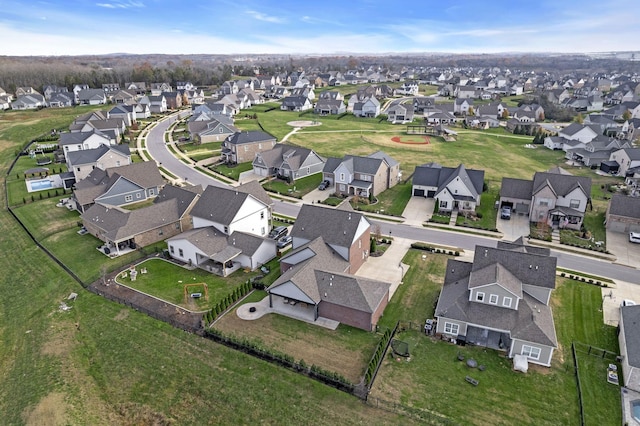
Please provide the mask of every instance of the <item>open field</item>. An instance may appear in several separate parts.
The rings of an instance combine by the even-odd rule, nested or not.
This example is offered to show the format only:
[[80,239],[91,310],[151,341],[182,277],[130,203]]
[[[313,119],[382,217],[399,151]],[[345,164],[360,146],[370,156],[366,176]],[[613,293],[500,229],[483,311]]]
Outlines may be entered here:
[[[433,410],[463,424],[579,424],[579,404],[571,354],[571,341],[579,341],[616,352],[615,328],[603,325],[600,288],[568,280],[558,280],[558,287],[552,297],[554,315],[560,347],[554,355],[553,365],[550,369],[531,365],[526,375],[512,371],[511,362],[503,353],[478,347],[460,347],[425,336],[420,330],[425,318],[432,318],[435,301],[441,287],[444,264],[444,255],[428,255],[427,260],[420,259],[423,252],[411,250],[403,261],[411,265],[404,282],[385,311],[383,322],[388,325],[398,319],[413,326],[395,337],[410,344],[411,361],[399,361],[387,355],[371,393],[372,397],[393,401],[419,408]],[[620,400],[618,388],[605,382],[606,364],[581,355],[581,376],[587,424],[620,425]],[[473,370],[457,360],[458,352],[487,367],[485,371]],[[480,381],[478,387],[473,387],[463,379],[467,374]]]
[[[41,425],[45,424],[98,425],[170,424],[190,425],[213,424],[279,423],[300,424],[313,417],[318,424],[413,424],[410,420],[365,406],[357,399],[299,375],[257,360],[177,329],[132,310],[86,292],[32,242],[7,211],[2,209],[0,213],[0,269],[4,272],[0,281],[0,411],[3,424]],[[19,145],[52,127],[54,122],[61,126],[68,124],[82,108],[0,115],[0,172],[5,173]],[[95,250],[97,240],[90,236],[78,236],[75,228],[59,232],[44,239],[52,248],[61,247],[67,259],[87,281],[100,273],[100,260],[109,261]],[[59,311],[59,304],[73,291],[80,294],[69,311]],[[25,125],[8,122],[13,119],[32,121]],[[7,201],[1,191],[0,201],[4,207]],[[44,226],[37,231],[43,236],[48,233]],[[60,219],[54,215],[48,218],[52,223]]]

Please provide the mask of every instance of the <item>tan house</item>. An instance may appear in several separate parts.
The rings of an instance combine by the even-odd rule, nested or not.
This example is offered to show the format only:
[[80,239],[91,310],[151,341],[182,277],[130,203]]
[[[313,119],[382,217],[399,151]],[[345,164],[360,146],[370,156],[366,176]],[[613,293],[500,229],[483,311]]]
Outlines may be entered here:
[[224,162],[233,164],[242,163],[253,161],[257,153],[270,150],[276,145],[276,138],[268,133],[261,131],[248,131],[235,133],[227,137],[222,144],[221,156]]
[[74,174],[76,182],[85,178],[90,174],[93,169],[98,168],[105,170],[109,168],[124,166],[131,163],[129,145],[102,145],[97,148],[76,151],[66,152],[66,159],[68,170]]
[[609,202],[605,218],[606,228],[611,231],[624,233],[631,232],[640,232],[640,198],[627,196],[620,194],[614,194]]
[[396,185],[401,180],[400,166],[398,162],[382,151],[378,151],[366,157],[348,155],[341,159],[331,157],[327,159],[323,172],[323,179],[330,181],[336,194],[345,196],[354,195],[365,197],[375,196],[387,189]]

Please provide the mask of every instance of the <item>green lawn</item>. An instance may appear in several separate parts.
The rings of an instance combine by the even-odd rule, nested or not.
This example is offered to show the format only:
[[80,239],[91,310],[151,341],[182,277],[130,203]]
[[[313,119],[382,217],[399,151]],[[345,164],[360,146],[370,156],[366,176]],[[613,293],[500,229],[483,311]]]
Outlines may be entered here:
[[210,167],[214,171],[236,181],[239,179],[239,175],[243,172],[247,171],[252,170],[253,167],[251,162],[246,162],[244,163],[240,163],[231,167],[225,164],[222,164]]
[[497,210],[494,206],[496,200],[499,200],[499,184],[489,184],[489,190],[481,194],[481,200],[480,204],[476,209],[476,215],[469,218],[464,217],[464,215],[459,214],[456,224],[460,226],[488,230],[496,230]]
[[360,198],[359,200],[352,199],[351,204],[355,209],[367,212],[372,212],[396,216],[401,216],[412,194],[412,186],[411,181],[407,183],[399,183],[393,187],[384,191],[377,196],[377,203],[369,204],[368,200]]
[[[551,369],[531,365],[526,375],[512,371],[511,361],[502,353],[477,347],[460,347],[426,337],[420,330],[424,320],[434,315],[434,306],[441,287],[445,256],[410,250],[403,262],[412,265],[385,312],[380,324],[389,325],[400,319],[408,329],[398,334],[395,338],[408,342],[411,354],[410,362],[386,357],[372,391],[372,397],[398,402],[417,408],[431,410],[444,415],[459,424],[578,424],[579,406],[571,352],[571,341],[579,341],[617,352],[615,328],[604,325],[601,310],[601,288],[568,280],[558,280],[558,287],[551,298],[560,348],[556,351]],[[620,425],[620,407],[619,388],[606,384],[606,363],[594,357],[580,356],[582,386],[585,403],[587,424]],[[455,358],[459,352],[467,358],[472,357],[487,367],[485,371],[471,370]],[[480,382],[478,387],[473,387],[463,379],[469,374]]]
[[[135,281],[131,281],[131,274],[126,272],[126,278],[123,278],[123,274],[119,275],[118,281],[133,288],[180,306],[193,310],[206,310],[210,308],[229,294],[240,285],[257,274],[256,272],[248,273],[239,270],[225,278],[216,276],[200,269],[189,270],[161,259],[150,259],[136,266],[139,273],[144,267],[148,272],[145,274],[138,273]],[[206,283],[208,290],[209,299],[206,301],[204,286],[192,286],[187,288],[187,293],[202,293],[203,297],[199,299],[184,298],[185,284]]]
[[322,173],[318,173],[298,179],[293,182],[289,183],[279,179],[273,179],[263,184],[263,186],[266,190],[280,194],[300,198],[318,187],[322,180]]

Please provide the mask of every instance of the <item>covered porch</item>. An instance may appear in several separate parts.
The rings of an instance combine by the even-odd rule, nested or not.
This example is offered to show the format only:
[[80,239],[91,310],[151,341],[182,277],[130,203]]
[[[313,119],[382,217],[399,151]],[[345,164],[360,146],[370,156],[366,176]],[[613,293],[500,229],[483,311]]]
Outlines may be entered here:
[[568,207],[555,207],[549,211],[547,221],[550,226],[555,229],[569,229],[580,230],[582,223],[583,223],[584,213]]
[[467,328],[466,341],[468,343],[496,350],[507,351],[511,345],[511,340],[508,333],[473,326],[469,325]]
[[348,186],[348,195],[353,196],[365,197],[368,198],[372,192],[373,183],[371,182],[359,180],[353,180]]
[[132,252],[136,250],[137,246],[133,238],[128,238],[128,239],[117,241],[107,241],[96,249],[110,258],[118,257]]
[[225,249],[209,257],[206,257],[196,253],[197,265],[198,267],[206,271],[220,276],[225,277],[242,268],[242,263],[233,260],[243,252],[241,250],[235,247],[227,246]]

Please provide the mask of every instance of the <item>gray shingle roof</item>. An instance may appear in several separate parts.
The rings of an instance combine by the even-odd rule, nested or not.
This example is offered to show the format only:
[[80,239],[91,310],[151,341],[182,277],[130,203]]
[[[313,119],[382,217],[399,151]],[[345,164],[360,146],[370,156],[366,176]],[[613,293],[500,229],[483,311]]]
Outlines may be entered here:
[[66,132],[60,133],[59,143],[58,141],[59,146],[83,144],[85,140],[92,136],[97,134],[104,139],[104,144],[107,145],[109,144],[109,139],[103,134],[100,131],[96,130],[95,131],[81,132]]
[[531,200],[533,188],[533,180],[527,180],[511,178],[504,177],[502,180],[500,192],[500,196],[503,197]]
[[355,238],[361,219],[367,221],[362,214],[347,211],[337,210],[330,208],[306,204],[302,206],[295,223],[290,234],[295,238],[300,238],[304,240],[310,241],[322,236],[327,244],[343,247],[350,247]]
[[484,181],[484,170],[466,169],[462,163],[457,168],[444,167],[437,164],[431,165],[416,166],[412,181],[413,185],[420,185],[438,187],[438,192],[442,190],[458,176],[475,196],[482,193]]
[[251,185],[244,185],[236,188],[226,188],[214,186],[208,186],[204,191],[192,210],[192,216],[201,218],[225,225],[229,225],[235,217],[247,198],[251,196],[262,203],[260,199],[245,192],[254,189]]
[[610,201],[609,213],[613,215],[622,216],[636,219],[640,219],[640,198],[636,197],[631,197],[619,194],[614,194]]
[[175,199],[177,203],[179,217],[182,217],[186,211],[196,198],[204,192],[201,185],[181,187],[170,185],[165,185],[154,200],[154,203],[158,203],[172,199]]
[[107,146],[103,145],[94,149],[67,152],[67,161],[72,165],[78,165],[94,163],[111,150],[116,151],[126,156],[130,156],[129,145],[123,145]]
[[581,187],[589,198],[591,195],[591,177],[576,176],[556,173],[544,172],[538,172],[534,174],[533,183],[533,194],[537,193],[547,182],[558,196],[564,196],[575,189],[577,187]]
[[626,306],[621,308],[621,318],[624,328],[624,333],[627,352],[628,362],[632,367],[640,368],[640,305],[635,305],[633,306]]
[[236,145],[244,144],[249,143],[255,143],[262,142],[271,141],[275,140],[275,137],[265,132],[259,131],[246,131],[244,132],[240,132],[229,136],[226,140],[226,142]]

